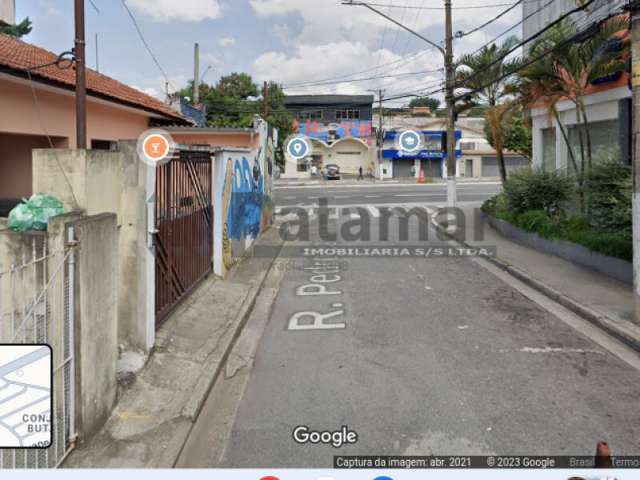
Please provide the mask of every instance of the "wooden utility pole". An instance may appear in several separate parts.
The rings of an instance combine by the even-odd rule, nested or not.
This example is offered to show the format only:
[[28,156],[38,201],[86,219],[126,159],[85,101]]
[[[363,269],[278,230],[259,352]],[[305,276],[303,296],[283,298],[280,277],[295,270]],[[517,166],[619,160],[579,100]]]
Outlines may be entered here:
[[74,52],[75,58],[76,80],[76,145],[78,149],[87,149],[87,126],[86,103],[86,60],[85,17],[84,0],[75,0],[75,47]]
[[263,116],[266,122],[267,117],[269,113],[269,90],[267,81],[264,81],[263,90]]
[[633,179],[632,215],[633,227],[633,261],[635,314],[636,322],[640,324],[640,0],[632,0],[631,5],[632,22],[631,26],[632,44],[632,65],[631,72],[632,78],[631,82],[632,90],[632,126],[633,144],[632,157]]
[[447,113],[447,188],[447,203],[448,207],[455,207],[457,202],[456,193],[456,161],[455,148],[456,144],[455,133],[455,69],[453,61],[453,39],[452,16],[452,5],[451,0],[445,0],[445,71],[446,75],[445,94]]

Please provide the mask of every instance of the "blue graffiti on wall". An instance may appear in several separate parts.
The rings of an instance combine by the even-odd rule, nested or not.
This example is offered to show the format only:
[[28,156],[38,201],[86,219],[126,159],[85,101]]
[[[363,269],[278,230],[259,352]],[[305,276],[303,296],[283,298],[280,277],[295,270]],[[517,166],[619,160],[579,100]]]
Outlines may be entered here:
[[247,237],[256,238],[260,232],[263,204],[265,195],[263,174],[257,161],[254,162],[253,169],[249,164],[249,160],[243,156],[242,160],[236,160],[234,164],[232,191],[227,221],[230,238],[237,240]]

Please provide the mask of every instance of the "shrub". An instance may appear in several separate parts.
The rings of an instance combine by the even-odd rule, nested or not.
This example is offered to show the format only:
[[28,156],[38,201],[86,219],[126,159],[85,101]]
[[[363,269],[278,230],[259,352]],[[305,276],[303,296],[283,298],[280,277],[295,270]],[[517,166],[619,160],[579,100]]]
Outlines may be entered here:
[[572,178],[562,173],[556,172],[548,172],[541,169],[522,169],[511,174],[504,186],[504,191],[510,211],[516,214],[520,214],[532,210],[543,210],[549,217],[563,214],[562,204],[568,201],[574,192],[574,182]]
[[551,237],[558,228],[558,222],[556,218],[550,218],[544,210],[530,210],[532,211],[525,212],[519,215],[515,218],[515,225],[528,231],[537,233],[545,237]]
[[623,231],[630,232],[632,228],[632,175],[630,167],[623,165],[617,160],[608,159],[592,166],[587,173],[584,187],[589,206],[589,222],[597,230],[613,232]]

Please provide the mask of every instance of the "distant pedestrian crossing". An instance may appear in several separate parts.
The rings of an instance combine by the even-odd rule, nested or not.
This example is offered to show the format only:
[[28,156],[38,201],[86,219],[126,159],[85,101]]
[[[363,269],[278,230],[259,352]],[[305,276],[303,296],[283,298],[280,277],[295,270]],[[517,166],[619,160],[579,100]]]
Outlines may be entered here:
[[[423,212],[432,217],[443,205],[431,205],[427,206],[423,204],[407,203],[405,204],[381,205],[382,206],[366,205],[350,205],[325,208],[329,220],[336,220],[359,219],[363,214],[372,219],[379,219],[382,215],[394,217],[400,217]],[[293,219],[306,215],[309,220],[318,218],[320,211],[319,207],[303,206],[287,206],[283,207],[276,207],[275,212],[276,218],[283,219]]]

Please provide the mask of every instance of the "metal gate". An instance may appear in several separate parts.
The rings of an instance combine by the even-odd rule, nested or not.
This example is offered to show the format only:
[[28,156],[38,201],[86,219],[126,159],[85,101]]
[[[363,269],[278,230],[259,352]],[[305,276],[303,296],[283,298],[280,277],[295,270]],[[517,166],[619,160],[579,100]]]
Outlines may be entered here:
[[[42,415],[49,415],[51,419],[52,443],[47,449],[0,449],[0,469],[13,468],[51,468],[59,466],[74,447],[76,438],[75,422],[74,326],[74,291],[75,267],[73,242],[56,250],[48,250],[46,236],[34,236],[25,240],[9,268],[0,271],[0,343],[15,344],[49,344],[53,353],[52,402],[54,411],[43,410]],[[16,436],[24,446],[29,443],[29,434],[19,436],[20,423],[10,426]],[[68,239],[73,241],[73,229],[68,230]],[[11,384],[11,380],[3,379],[5,386]],[[27,395],[26,387],[18,395]]]
[[212,271],[213,237],[212,224],[212,185],[213,165],[210,153],[206,151],[189,151],[181,150],[169,162],[156,168],[155,245],[156,267],[156,289],[155,299],[156,327],[160,326],[169,314],[190,291],[206,276]]

